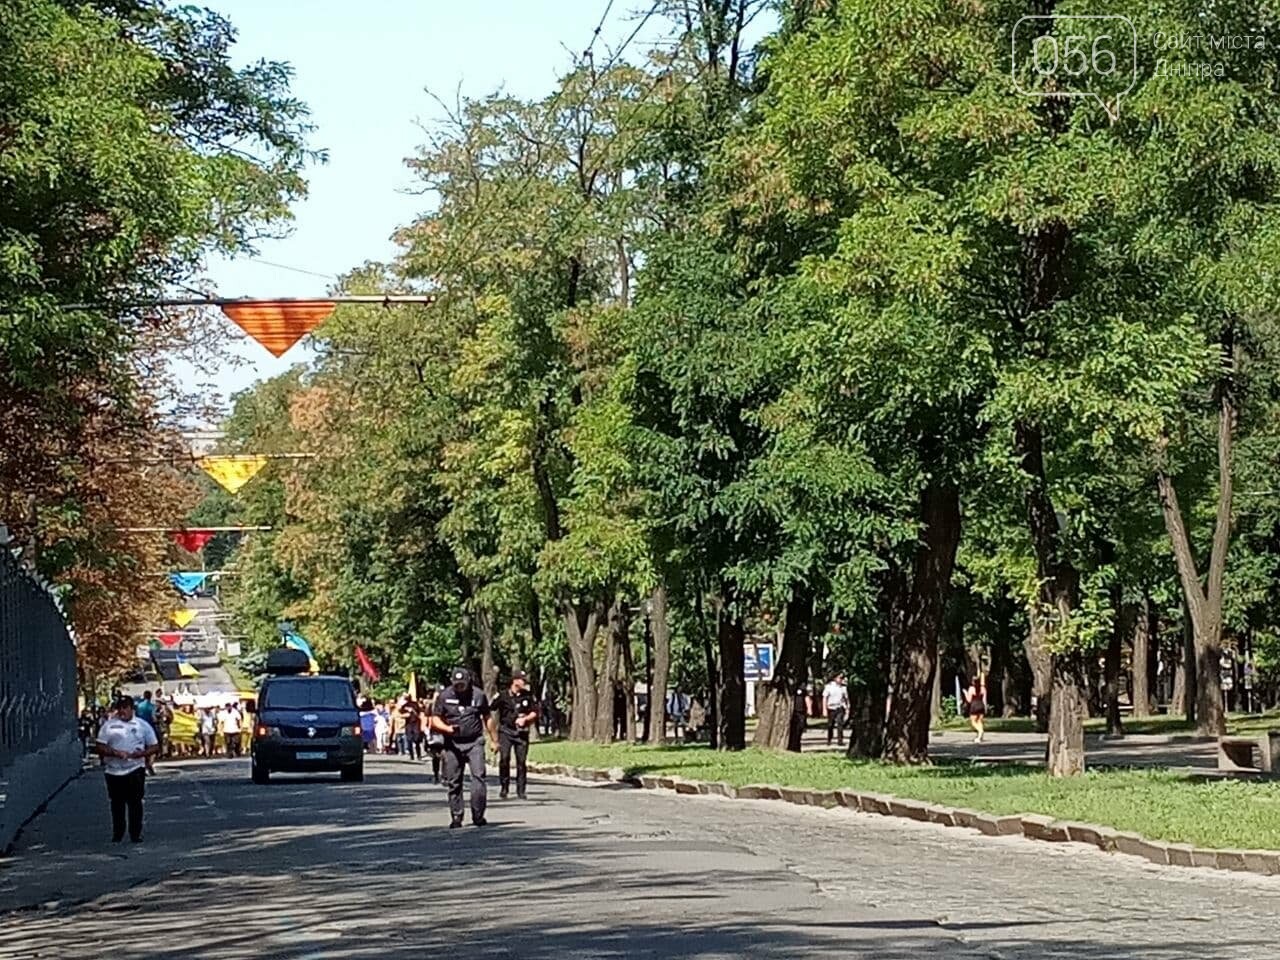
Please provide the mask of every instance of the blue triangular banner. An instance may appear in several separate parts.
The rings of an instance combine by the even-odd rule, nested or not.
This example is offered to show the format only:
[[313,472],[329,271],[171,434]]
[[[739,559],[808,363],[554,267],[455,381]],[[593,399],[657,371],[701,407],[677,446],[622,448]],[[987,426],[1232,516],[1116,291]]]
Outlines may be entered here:
[[188,595],[192,594],[202,586],[208,576],[206,572],[178,572],[169,574],[172,584],[182,593]]

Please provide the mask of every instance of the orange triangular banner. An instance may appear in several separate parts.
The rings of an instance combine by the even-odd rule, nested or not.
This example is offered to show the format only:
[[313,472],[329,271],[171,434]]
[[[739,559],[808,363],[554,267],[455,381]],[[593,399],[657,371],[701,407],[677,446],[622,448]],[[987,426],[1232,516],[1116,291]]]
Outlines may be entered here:
[[282,356],[300,339],[331,314],[336,305],[332,300],[295,300],[291,301],[252,301],[224,304],[220,307],[228,317],[277,358]]

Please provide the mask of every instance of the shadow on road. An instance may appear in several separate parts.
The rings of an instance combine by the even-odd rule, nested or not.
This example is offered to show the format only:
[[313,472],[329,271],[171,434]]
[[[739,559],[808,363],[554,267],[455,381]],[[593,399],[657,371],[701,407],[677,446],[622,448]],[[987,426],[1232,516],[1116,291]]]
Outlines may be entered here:
[[[0,872],[0,908],[23,907],[0,921],[0,958],[86,958],[336,960],[415,960],[434,951],[467,958],[517,956],[531,960],[586,958],[866,957],[881,960],[911,960],[934,953],[961,958],[1082,958],[1086,960],[1178,960],[1219,956],[1225,947],[1264,957],[1274,944],[1247,940],[1131,944],[1078,938],[1061,916],[949,922],[918,901],[851,909],[787,867],[744,846],[667,830],[661,822],[623,825],[591,807],[591,791],[568,792],[535,784],[531,804],[493,803],[490,827],[449,830],[442,794],[417,767],[378,761],[365,784],[340,784],[327,778],[281,779],[261,788],[249,784],[245,764],[187,764],[150,784],[148,841],[120,852],[103,843],[102,785],[90,773],[56,800]],[[1108,917],[1089,920],[1095,932]]]

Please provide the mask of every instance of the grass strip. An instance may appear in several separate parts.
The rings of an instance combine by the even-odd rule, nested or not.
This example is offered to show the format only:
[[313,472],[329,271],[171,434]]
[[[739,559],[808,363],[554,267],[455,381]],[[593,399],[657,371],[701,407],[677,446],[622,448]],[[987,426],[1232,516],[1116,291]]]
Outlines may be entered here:
[[1053,779],[1033,767],[946,763],[910,769],[827,754],[781,754],[751,749],[740,752],[718,752],[701,745],[657,747],[542,741],[530,750],[533,761],[607,769],[621,766],[630,775],[675,776],[734,784],[763,783],[810,789],[858,789],[997,814],[1039,813],[1062,820],[1079,821],[1135,832],[1152,839],[1187,843],[1210,848],[1280,849],[1280,781],[1196,780],[1159,770],[1105,770],[1067,779]]

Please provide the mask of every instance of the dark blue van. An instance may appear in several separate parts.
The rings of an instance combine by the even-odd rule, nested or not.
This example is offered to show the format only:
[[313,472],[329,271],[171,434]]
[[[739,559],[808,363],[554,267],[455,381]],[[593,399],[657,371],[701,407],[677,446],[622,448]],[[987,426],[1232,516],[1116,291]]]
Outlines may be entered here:
[[[363,745],[360,722],[351,682],[343,676],[287,674],[268,676],[260,688],[251,751],[253,783],[266,784],[274,772],[339,772],[343,781],[358,782],[363,780]],[[268,671],[274,665],[268,660]]]

